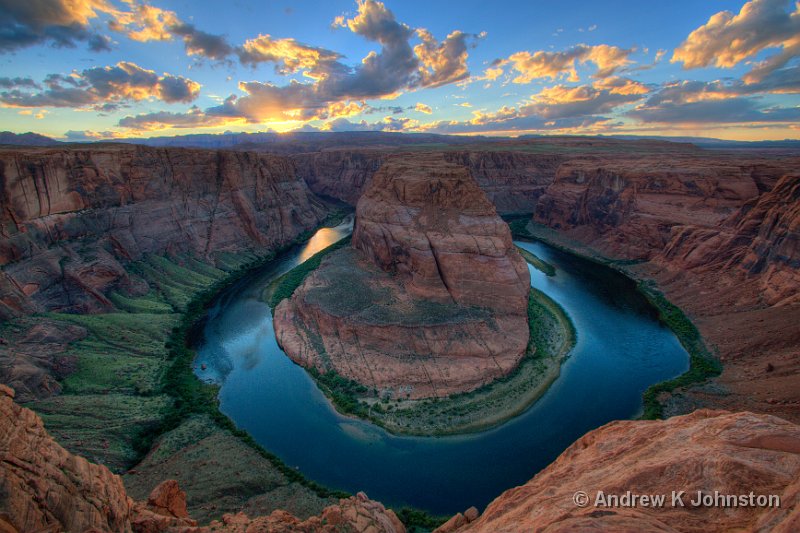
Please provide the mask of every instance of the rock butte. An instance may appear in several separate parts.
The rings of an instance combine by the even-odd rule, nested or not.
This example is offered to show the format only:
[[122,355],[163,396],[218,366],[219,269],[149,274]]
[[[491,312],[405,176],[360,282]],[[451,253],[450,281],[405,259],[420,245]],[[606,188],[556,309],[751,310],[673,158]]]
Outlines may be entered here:
[[472,390],[512,371],[525,353],[528,341],[527,306],[530,278],[526,264],[513,245],[510,231],[465,167],[446,162],[440,155],[388,159],[374,177],[370,186],[358,202],[352,248],[332,253],[290,298],[275,309],[275,332],[282,347],[293,360],[305,366],[313,366],[324,372],[331,370],[384,394],[396,397],[425,398]]

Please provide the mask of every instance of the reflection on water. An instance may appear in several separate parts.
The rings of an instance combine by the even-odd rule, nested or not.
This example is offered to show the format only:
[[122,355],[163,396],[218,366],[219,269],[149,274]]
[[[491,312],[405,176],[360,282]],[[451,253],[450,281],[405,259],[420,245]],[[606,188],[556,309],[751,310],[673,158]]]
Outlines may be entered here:
[[477,434],[436,438],[394,436],[367,422],[338,415],[304,370],[290,361],[276,344],[269,307],[260,299],[261,291],[275,278],[323,248],[348,235],[352,229],[352,219],[338,227],[320,230],[308,243],[289,252],[221,294],[209,314],[195,367],[200,377],[220,383],[220,409],[268,449],[315,482],[352,492],[363,490],[371,497],[393,506],[411,505],[440,514],[453,514],[474,505],[482,507],[507,488],[524,483],[581,435],[610,421],[634,417],[641,411],[641,393],[651,384],[674,377],[688,368],[688,357],[673,334],[657,322],[651,309],[630,281],[613,271],[537,243],[517,243],[557,267],[553,278],[531,269],[532,284],[563,306],[575,324],[579,338],[557,381],[533,407],[502,426]]
[[[320,228],[302,249],[298,258],[297,264],[304,262],[318,252],[339,241],[342,237],[341,229],[337,228]],[[352,227],[352,222],[350,222],[351,227]]]

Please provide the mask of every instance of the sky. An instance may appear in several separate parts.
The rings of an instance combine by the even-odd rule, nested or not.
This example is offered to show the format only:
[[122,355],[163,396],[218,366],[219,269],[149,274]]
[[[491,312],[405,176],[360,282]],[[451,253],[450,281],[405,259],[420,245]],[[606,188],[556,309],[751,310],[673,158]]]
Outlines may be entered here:
[[387,131],[498,135],[545,134],[613,134],[699,136],[741,140],[800,138],[800,4],[791,0],[592,1],[376,0],[234,0],[222,2],[191,0],[0,0],[0,131],[33,132],[73,141],[202,133],[274,131]]

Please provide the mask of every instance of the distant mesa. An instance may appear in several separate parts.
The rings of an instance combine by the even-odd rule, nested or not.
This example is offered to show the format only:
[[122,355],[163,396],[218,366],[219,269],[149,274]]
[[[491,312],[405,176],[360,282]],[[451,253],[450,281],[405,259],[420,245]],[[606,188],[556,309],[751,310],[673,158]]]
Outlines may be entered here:
[[440,154],[390,157],[378,171],[358,203],[352,245],[329,255],[294,294],[275,309],[275,326],[278,340],[288,355],[299,364],[325,372],[332,370],[377,392],[381,397],[420,399],[470,391],[513,371],[525,353],[529,336],[527,313],[530,278],[526,263],[514,247],[510,231],[466,168],[446,161]]

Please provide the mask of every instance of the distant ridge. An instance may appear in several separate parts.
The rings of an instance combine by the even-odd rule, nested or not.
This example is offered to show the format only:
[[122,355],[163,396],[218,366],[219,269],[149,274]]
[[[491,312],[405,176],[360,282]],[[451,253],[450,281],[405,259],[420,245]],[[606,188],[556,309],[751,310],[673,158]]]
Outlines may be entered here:
[[371,131],[363,132],[353,131],[351,132],[294,132],[286,133],[268,132],[246,133],[194,134],[162,137],[117,139],[113,141],[159,147],[228,148],[246,149],[251,148],[280,147],[279,151],[301,152],[322,150],[326,148],[347,146],[354,147],[377,147],[425,144],[468,144],[487,137],[470,137],[422,133],[379,132]]
[[0,145],[31,146],[54,146],[62,144],[55,139],[31,132],[18,134],[8,131],[2,131],[0,134]]

